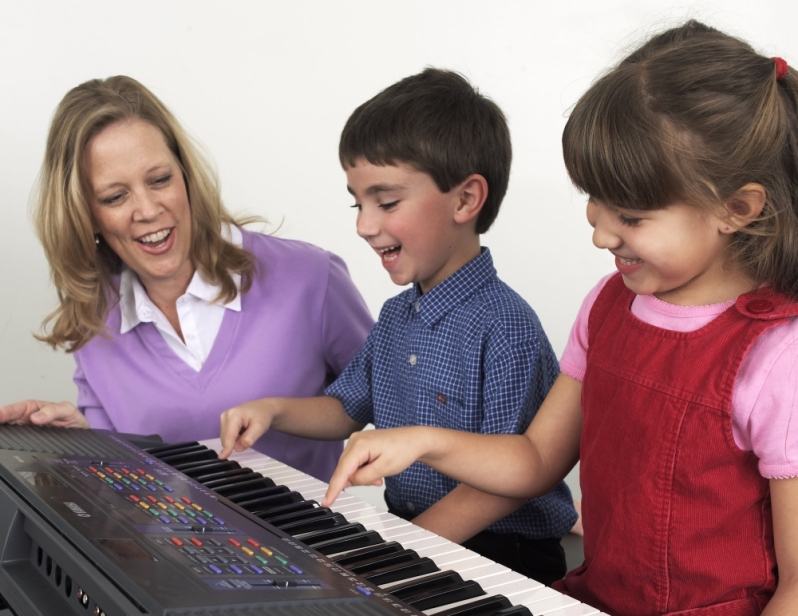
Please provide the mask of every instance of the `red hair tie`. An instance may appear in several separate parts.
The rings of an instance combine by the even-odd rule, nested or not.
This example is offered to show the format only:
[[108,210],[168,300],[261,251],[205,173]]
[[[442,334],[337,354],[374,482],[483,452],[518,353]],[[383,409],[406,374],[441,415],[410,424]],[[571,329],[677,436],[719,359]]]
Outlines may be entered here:
[[779,57],[773,57],[772,59],[775,65],[776,69],[776,79],[781,80],[785,77],[788,71],[788,66],[787,62],[783,59]]

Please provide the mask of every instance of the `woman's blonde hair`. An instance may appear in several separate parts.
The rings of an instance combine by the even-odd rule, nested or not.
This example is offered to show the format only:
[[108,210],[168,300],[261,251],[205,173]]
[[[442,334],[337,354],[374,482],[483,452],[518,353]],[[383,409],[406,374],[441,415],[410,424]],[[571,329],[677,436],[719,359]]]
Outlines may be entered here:
[[221,235],[222,223],[241,224],[248,221],[236,219],[223,207],[217,178],[214,171],[176,119],[155,95],[134,79],[123,75],[87,81],[68,92],[58,106],[50,128],[40,179],[35,221],[36,230],[48,260],[60,304],[44,321],[42,335],[36,337],[55,348],[65,347],[69,353],[78,350],[96,335],[103,334],[108,313],[112,304],[118,300],[118,291],[111,280],[120,270],[123,263],[103,240],[96,244],[87,196],[87,184],[82,167],[84,152],[91,138],[113,123],[131,119],[141,119],[158,128],[181,167],[189,198],[192,224],[192,243],[189,257],[204,280],[221,286],[219,300],[230,301],[238,292],[230,272],[241,274],[241,293],[249,290],[257,266],[253,255],[225,240]]

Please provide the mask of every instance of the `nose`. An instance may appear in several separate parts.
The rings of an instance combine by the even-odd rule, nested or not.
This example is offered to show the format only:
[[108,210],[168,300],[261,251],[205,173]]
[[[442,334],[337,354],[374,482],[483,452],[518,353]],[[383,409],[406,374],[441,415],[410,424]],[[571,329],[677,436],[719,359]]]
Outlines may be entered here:
[[592,240],[596,247],[602,249],[618,249],[623,243],[622,239],[616,232],[613,223],[613,213],[606,208],[598,204],[592,198],[587,203],[586,214],[589,223],[594,229]]
[[147,191],[143,192],[135,196],[135,208],[133,214],[134,221],[139,222],[143,222],[153,220],[163,211],[163,207],[158,200],[156,196]]
[[379,231],[378,214],[365,206],[361,206],[357,216],[356,227],[357,232],[360,237],[367,240],[378,235]]

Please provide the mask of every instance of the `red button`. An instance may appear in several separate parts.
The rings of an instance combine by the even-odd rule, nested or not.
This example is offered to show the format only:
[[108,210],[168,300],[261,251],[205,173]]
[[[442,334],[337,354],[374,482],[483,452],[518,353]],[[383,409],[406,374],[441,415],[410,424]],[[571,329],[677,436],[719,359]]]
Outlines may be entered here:
[[227,541],[236,547],[240,547],[241,545],[242,544],[235,539],[231,538]]
[[179,539],[175,537],[174,537],[170,539],[172,543],[179,547],[181,547],[183,546],[183,542]]
[[130,496],[129,494],[129,499],[133,501],[134,502],[138,503],[140,500],[138,497],[132,494]]
[[171,504],[173,504],[176,502],[172,498],[168,496],[163,496],[164,500]]
[[147,498],[150,502],[155,503],[159,502],[157,501],[159,500],[155,497],[151,496],[147,496]]
[[136,472],[140,474],[140,475],[144,475],[147,473],[144,470],[140,469],[136,469]]
[[105,467],[105,469],[108,473],[113,474],[115,472],[114,469],[113,469],[109,467]]
[[248,543],[254,547],[259,547],[260,545],[258,542],[253,539],[247,539],[247,543]]
[[96,467],[90,466],[88,468],[92,473],[96,473],[97,471]]
[[195,538],[191,538],[190,540],[194,545],[198,546],[198,547],[203,545],[203,543],[199,540]]
[[189,504],[193,503],[192,502],[189,498],[185,497],[181,497],[181,499],[184,503]]
[[130,474],[130,471],[124,467],[120,469],[122,473],[126,474]]
[[757,299],[749,302],[746,307],[751,314],[766,314],[772,312],[774,309],[774,304],[770,300],[764,299]]

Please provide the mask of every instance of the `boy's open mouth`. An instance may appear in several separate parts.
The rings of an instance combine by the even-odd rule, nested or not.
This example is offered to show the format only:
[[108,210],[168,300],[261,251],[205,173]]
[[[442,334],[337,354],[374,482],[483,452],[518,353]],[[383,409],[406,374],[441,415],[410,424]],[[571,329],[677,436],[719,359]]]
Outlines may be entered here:
[[382,249],[378,251],[381,257],[384,262],[389,262],[395,260],[398,256],[401,249],[401,245],[397,245]]

